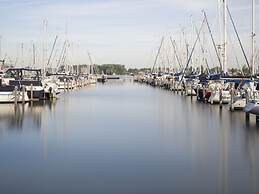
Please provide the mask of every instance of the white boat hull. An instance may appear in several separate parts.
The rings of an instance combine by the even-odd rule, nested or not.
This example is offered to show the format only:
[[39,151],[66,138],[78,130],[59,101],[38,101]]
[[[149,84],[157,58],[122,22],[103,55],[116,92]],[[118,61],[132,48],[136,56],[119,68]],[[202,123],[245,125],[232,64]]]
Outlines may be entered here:
[[246,99],[239,99],[235,101],[232,106],[234,110],[243,110],[245,108],[246,104]]
[[[7,91],[3,92],[0,92],[0,103],[15,103],[15,95],[13,91]],[[17,91],[17,96],[16,94],[17,102],[19,103],[23,102],[23,95],[21,91]],[[27,102],[29,101],[29,99],[27,94],[25,91],[24,96],[24,101]]]

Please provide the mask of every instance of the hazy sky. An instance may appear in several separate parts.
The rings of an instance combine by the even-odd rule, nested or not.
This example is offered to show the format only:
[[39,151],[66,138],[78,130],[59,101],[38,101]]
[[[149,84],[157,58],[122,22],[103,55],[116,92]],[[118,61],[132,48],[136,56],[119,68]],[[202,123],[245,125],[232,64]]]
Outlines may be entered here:
[[[12,60],[21,55],[20,43],[24,42],[24,58],[30,63],[31,58],[32,42],[36,42],[36,49],[39,57],[42,51],[43,27],[42,22],[44,18],[48,21],[47,34],[48,52],[50,52],[51,45],[54,40],[56,34],[59,36],[56,53],[57,57],[65,38],[65,31],[67,25],[67,38],[72,42],[70,59],[71,63],[89,63],[87,52],[90,52],[93,58],[96,63],[117,63],[124,64],[128,67],[151,66],[162,35],[171,33],[175,37],[180,37],[182,27],[186,29],[186,33],[190,32],[191,19],[198,23],[202,17],[201,12],[202,8],[206,10],[215,34],[218,35],[218,4],[217,0],[0,0],[0,34],[2,37],[2,43],[1,56],[7,54]],[[238,27],[241,37],[246,43],[245,48],[249,53],[250,45],[248,41],[251,33],[251,0],[229,0],[229,6],[232,12]],[[256,0],[257,6],[257,13],[259,1]]]

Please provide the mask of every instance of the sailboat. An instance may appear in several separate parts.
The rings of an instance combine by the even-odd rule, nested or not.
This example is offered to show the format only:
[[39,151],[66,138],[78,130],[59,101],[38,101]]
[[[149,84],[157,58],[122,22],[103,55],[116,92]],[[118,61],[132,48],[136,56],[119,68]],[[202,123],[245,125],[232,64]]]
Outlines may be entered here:
[[[258,96],[254,95],[257,93],[257,94],[259,93],[255,90],[259,88],[258,87],[251,87],[253,95],[254,93],[253,99],[248,102],[244,109],[245,112],[247,113],[256,114],[254,115],[259,115],[259,101]],[[255,75],[255,35],[256,37],[255,32],[255,0],[252,0],[252,34],[251,39],[252,37],[252,52],[251,56],[252,68],[252,75]],[[254,86],[254,84],[252,85]]]

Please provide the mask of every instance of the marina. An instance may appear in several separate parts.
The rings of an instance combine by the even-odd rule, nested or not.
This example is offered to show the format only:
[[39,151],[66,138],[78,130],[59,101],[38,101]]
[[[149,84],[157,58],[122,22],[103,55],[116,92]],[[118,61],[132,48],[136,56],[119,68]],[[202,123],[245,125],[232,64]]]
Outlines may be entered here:
[[32,106],[19,104],[16,111],[13,105],[9,104],[0,105],[6,110],[1,112],[0,131],[0,151],[1,155],[0,172],[0,193],[94,193],[190,193],[194,190],[200,193],[258,193],[259,157],[259,131],[255,121],[251,119],[250,123],[246,123],[243,112],[231,112],[227,109],[196,102],[195,98],[181,96],[165,90],[144,85],[134,82],[132,78],[121,78],[123,79],[106,82],[65,93],[57,101],[35,102]]
[[215,0],[157,1],[73,0],[49,1],[37,0],[11,1],[0,1],[0,96],[0,194],[139,194],[259,194],[259,80],[258,13],[259,3],[255,0]]

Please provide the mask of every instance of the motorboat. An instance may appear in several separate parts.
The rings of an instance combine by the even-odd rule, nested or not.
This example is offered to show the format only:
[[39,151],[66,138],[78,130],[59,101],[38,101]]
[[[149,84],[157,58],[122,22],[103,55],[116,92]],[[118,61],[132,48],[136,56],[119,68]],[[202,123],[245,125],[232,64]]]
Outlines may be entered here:
[[21,86],[25,86],[28,97],[31,99],[31,98],[36,99],[41,99],[39,100],[45,99],[45,95],[43,86],[41,80],[41,70],[39,69],[19,68],[10,68],[6,70],[5,74],[2,79],[3,79],[6,85],[12,86],[20,88]]
[[29,101],[29,98],[27,94],[26,90],[21,87],[19,87],[19,88],[15,86],[5,85],[2,84],[2,79],[0,79],[0,103],[13,103],[18,102],[16,103],[27,102]]

